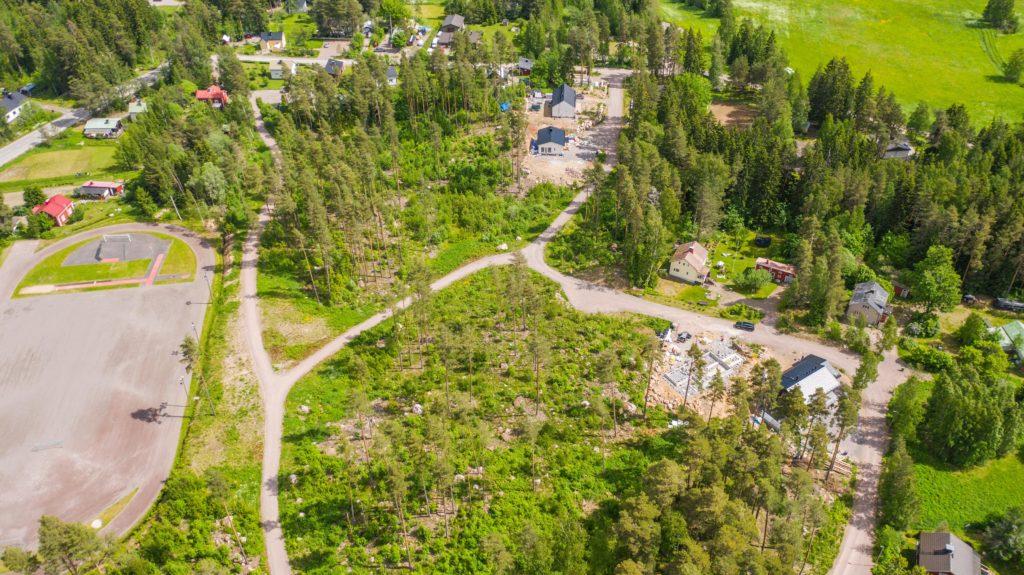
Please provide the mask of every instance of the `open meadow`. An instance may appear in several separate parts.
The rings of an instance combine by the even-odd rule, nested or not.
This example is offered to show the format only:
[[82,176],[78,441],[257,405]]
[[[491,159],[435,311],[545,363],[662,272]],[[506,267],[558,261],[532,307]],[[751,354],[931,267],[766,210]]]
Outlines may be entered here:
[[[985,4],[985,0],[813,0],[807,3],[796,0],[739,0],[734,3],[738,17],[750,17],[771,27],[776,33],[787,52],[791,63],[807,81],[816,68],[835,56],[846,56],[858,77],[870,69],[876,81],[894,91],[906,109],[923,100],[934,107],[945,107],[956,101],[967,106],[976,122],[1001,115],[1009,120],[1019,120],[1024,112],[1024,88],[1002,80],[1002,64],[1015,49],[1024,48],[1024,33],[1004,35],[979,25],[978,21]],[[681,26],[701,29],[708,40],[717,26],[717,21],[682,3],[661,0],[662,13],[666,19]]]

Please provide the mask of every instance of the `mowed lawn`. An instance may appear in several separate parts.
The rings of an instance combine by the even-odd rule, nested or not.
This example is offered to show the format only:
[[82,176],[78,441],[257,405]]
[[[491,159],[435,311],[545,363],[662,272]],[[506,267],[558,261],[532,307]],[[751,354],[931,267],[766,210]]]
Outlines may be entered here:
[[0,168],[0,182],[47,179],[78,174],[86,175],[97,172],[107,171],[115,166],[116,140],[88,140],[82,136],[80,128],[71,128],[48,145],[39,146],[9,164]]
[[[998,115],[1017,121],[1024,112],[1024,87],[1004,82],[1001,76],[1001,65],[1015,49],[1024,48],[1024,33],[1004,35],[976,25],[986,0],[737,0],[734,4],[740,17],[751,17],[775,30],[793,65],[807,82],[816,68],[835,56],[846,56],[858,77],[870,69],[876,81],[894,91],[906,109],[923,100],[934,107],[944,107],[956,102],[965,103],[976,121],[983,121]],[[660,0],[665,19],[682,26],[700,28],[709,39],[717,25],[717,20],[705,17],[702,12],[670,0]]]
[[194,253],[190,247],[182,241],[176,238],[162,234],[151,234],[157,237],[171,241],[170,247],[159,272],[160,276],[171,275],[183,276],[178,279],[189,279],[195,274],[196,268],[196,258]]
[[1012,454],[979,467],[967,470],[950,470],[940,465],[933,465],[926,454],[914,453],[916,478],[921,504],[921,515],[916,526],[922,529],[934,529],[945,521],[954,531],[963,532],[968,525],[984,521],[989,514],[1002,512],[1012,507],[1024,504],[1024,463],[1019,454]]

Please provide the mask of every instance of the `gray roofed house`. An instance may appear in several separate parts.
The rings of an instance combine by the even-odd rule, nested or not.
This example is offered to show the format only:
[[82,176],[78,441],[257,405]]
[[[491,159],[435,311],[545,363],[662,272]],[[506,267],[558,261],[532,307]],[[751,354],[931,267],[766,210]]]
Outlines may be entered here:
[[847,318],[853,320],[858,317],[863,318],[868,325],[876,325],[886,320],[890,311],[888,303],[890,295],[878,282],[863,282],[855,285],[851,299],[847,309]]
[[441,25],[440,30],[443,32],[456,32],[465,28],[465,20],[463,16],[458,14],[452,14],[445,17]]
[[566,84],[562,84],[554,90],[550,103],[550,111],[552,117],[565,118],[571,118],[575,117],[576,93],[572,87]]
[[566,136],[564,130],[553,126],[548,126],[539,130],[535,141],[535,145],[539,153],[543,155],[557,155],[562,153],[562,150],[566,143]]
[[439,46],[449,46],[453,42],[454,38],[454,32],[440,32],[437,36],[436,40]]
[[260,34],[260,47],[263,52],[284,50],[286,47],[286,39],[283,31],[277,31],[275,32],[264,32]]
[[984,572],[980,558],[972,547],[953,534],[941,532],[921,532],[918,547],[918,565],[931,575],[980,575]]
[[468,40],[470,44],[477,45],[481,43],[483,34],[481,31],[474,30],[469,32],[467,36]]
[[883,152],[882,157],[886,159],[908,159],[915,154],[915,149],[908,141],[898,141],[890,144]]
[[88,138],[115,138],[119,136],[123,129],[122,123],[116,118],[94,118],[87,121],[83,129],[83,135]]
[[0,99],[0,109],[3,113],[5,122],[9,124],[17,119],[20,115],[23,107],[29,98],[20,92],[10,92],[5,89]]
[[329,58],[325,66],[325,70],[330,74],[334,76],[339,76],[342,72],[344,67],[344,63],[342,60],[334,58]]
[[128,116],[131,120],[135,120],[137,116],[147,111],[149,106],[143,101],[139,101],[130,103],[128,107]]

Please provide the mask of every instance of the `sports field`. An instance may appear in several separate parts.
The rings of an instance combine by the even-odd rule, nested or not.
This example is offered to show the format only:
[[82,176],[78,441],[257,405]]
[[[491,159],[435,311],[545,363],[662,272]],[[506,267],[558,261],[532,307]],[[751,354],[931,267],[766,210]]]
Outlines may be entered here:
[[[1024,32],[1013,35],[1003,35],[977,25],[986,0],[735,0],[738,17],[750,17],[774,29],[793,66],[800,71],[806,82],[817,67],[835,56],[846,56],[858,76],[871,69],[876,81],[894,91],[906,109],[923,100],[936,108],[962,101],[969,108],[976,122],[1000,115],[1010,120],[1019,120],[1024,114],[1024,87],[1002,81],[1001,64],[1015,49],[1024,48]],[[705,17],[702,12],[669,0],[660,0],[665,19],[682,26],[701,28],[708,38],[717,26],[717,20]]]
[[91,175],[104,173],[112,169],[115,163],[116,140],[90,140],[83,137],[79,129],[73,128],[68,130],[48,145],[44,145],[37,147],[0,169],[0,182],[29,181],[81,174],[85,177]]

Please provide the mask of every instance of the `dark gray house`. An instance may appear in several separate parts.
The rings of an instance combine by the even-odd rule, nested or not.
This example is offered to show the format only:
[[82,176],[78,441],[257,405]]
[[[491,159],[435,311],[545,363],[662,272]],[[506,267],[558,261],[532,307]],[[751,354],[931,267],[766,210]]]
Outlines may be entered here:
[[856,284],[847,310],[847,318],[852,321],[859,317],[863,318],[868,325],[876,325],[883,322],[888,318],[890,311],[888,303],[890,295],[878,282],[871,281]]
[[562,129],[552,126],[548,126],[539,130],[535,141],[535,145],[540,155],[560,155],[566,143],[566,137],[565,133]]
[[883,152],[882,157],[886,159],[908,159],[915,154],[915,149],[908,141],[898,141],[896,142],[892,142]]
[[463,16],[458,14],[452,14],[445,17],[439,31],[453,33],[465,29],[465,20]]
[[934,575],[980,575],[987,572],[982,566],[980,558],[972,547],[953,534],[941,532],[921,532],[918,547],[918,564],[928,573]]
[[566,84],[563,84],[554,90],[550,104],[551,117],[562,118],[575,118],[576,96],[576,92],[572,87]]

